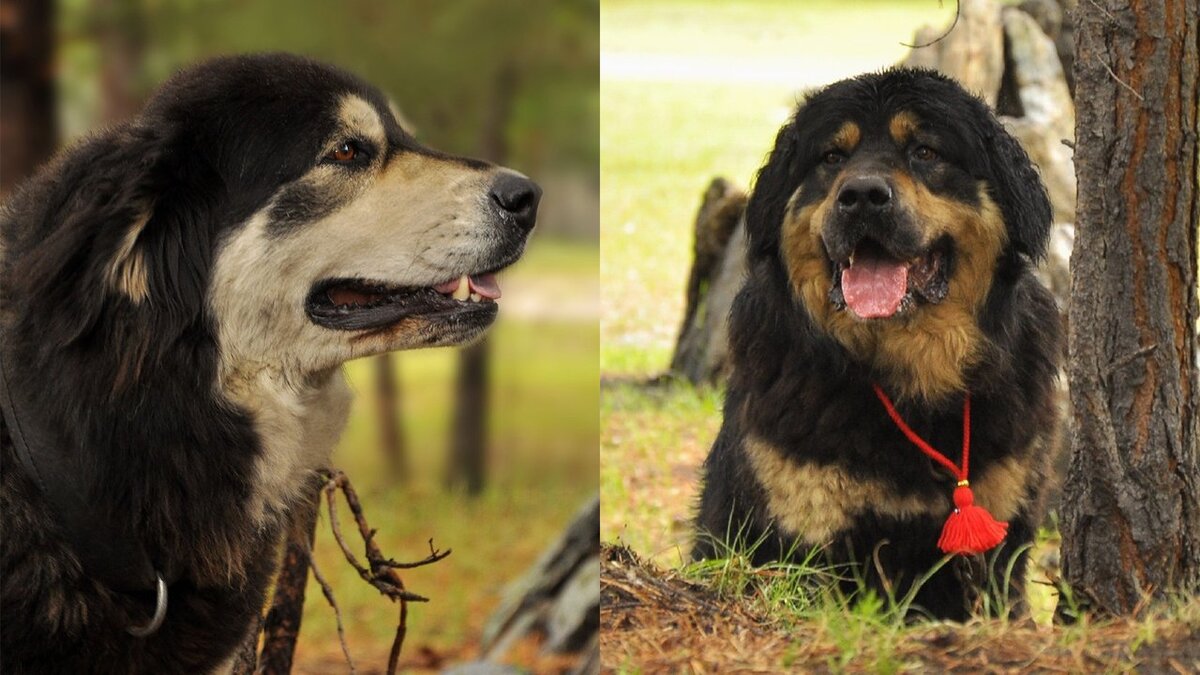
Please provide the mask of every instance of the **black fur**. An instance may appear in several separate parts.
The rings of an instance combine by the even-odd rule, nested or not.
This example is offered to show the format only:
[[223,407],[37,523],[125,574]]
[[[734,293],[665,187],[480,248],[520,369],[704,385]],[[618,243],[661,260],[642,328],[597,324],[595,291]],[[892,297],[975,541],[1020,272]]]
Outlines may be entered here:
[[[767,513],[767,488],[756,479],[743,443],[751,435],[768,442],[796,465],[838,466],[854,480],[878,480],[894,495],[944,501],[946,511],[934,517],[906,517],[871,509],[871,504],[830,542],[798,541],[800,556],[816,545],[828,544],[827,553],[834,563],[870,561],[878,545],[879,561],[898,594],[942,557],[936,545],[945,517],[952,510],[953,477],[923,457],[889,420],[870,386],[876,381],[888,389],[888,376],[855,359],[835,338],[820,329],[790,288],[779,236],[789,198],[813,176],[825,149],[822,145],[847,120],[881,124],[901,110],[915,111],[922,121],[934,120],[932,132],[950,140],[948,161],[975,181],[982,181],[1001,210],[1010,240],[997,263],[989,295],[976,320],[988,342],[982,360],[965,374],[972,401],[971,477],[982,475],[998,461],[1016,456],[1032,473],[1003,547],[1010,554],[1031,540],[1039,521],[1043,468],[1048,457],[1026,451],[1050,437],[1055,415],[1052,393],[1060,340],[1058,313],[1051,296],[1032,275],[1029,262],[1045,250],[1051,213],[1045,191],[1027,156],[983,104],[948,79],[928,71],[894,70],[839,82],[811,95],[778,133],[775,146],[758,176],[747,210],[749,276],[731,311],[730,337],[733,371],[727,394],[723,426],[705,464],[694,558],[717,556],[724,542],[764,540],[754,554],[755,564],[781,559],[796,541],[796,533],[783,532]],[[962,394],[934,404],[921,400],[897,400],[898,410],[917,433],[957,462],[961,445]],[[937,617],[966,618],[980,577],[964,583],[965,560],[944,567],[919,593],[916,603]],[[873,589],[883,590],[875,564],[858,567]],[[977,198],[945,188],[941,194],[975,207]],[[1013,581],[1019,583],[1024,564],[1022,556]],[[1009,555],[996,556],[1002,571]]]
[[[44,500],[15,459],[8,428],[0,427],[2,538],[0,642],[4,672],[199,673],[213,668],[242,640],[261,606],[274,562],[272,551],[286,514],[275,514],[274,525],[258,530],[245,517],[254,461],[262,450],[248,415],[213,393],[218,356],[214,327],[205,306],[215,250],[222,236],[264,205],[273,193],[311,168],[319,142],[334,131],[337,99],[350,91],[385,112],[388,104],[378,91],[345,72],[298,57],[279,54],[218,59],[182,73],[167,82],[136,119],[101,133],[69,149],[22,187],[3,211],[0,294],[10,385],[54,422],[58,443],[78,450],[89,500],[134,530],[158,565],[179,579],[170,590],[169,613],[160,631],[145,640],[126,635],[125,627],[146,623],[154,598],[113,592],[84,574],[73,551],[61,538]],[[148,299],[137,305],[104,278],[132,223],[150,215],[137,243],[147,266]],[[381,115],[392,151],[426,152],[387,115]],[[310,208],[302,199],[287,204],[292,209]]]

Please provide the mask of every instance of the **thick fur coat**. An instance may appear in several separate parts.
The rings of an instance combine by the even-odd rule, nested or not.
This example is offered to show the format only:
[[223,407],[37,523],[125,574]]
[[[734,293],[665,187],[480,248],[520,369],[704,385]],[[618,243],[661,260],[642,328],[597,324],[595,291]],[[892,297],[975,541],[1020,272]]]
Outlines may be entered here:
[[339,367],[347,359],[398,349],[460,343],[478,336],[496,316],[494,272],[518,259],[534,220],[540,190],[516,172],[426,149],[407,134],[381,93],[348,73],[299,57],[277,54],[216,59],[171,78],[135,119],[92,136],[64,152],[5,203],[0,221],[0,323],[6,385],[25,411],[18,423],[38,429],[43,447],[66,467],[45,479],[66,481],[88,506],[86,520],[130,537],[169,583],[169,608],[160,629],[144,638],[126,632],[147,622],[156,602],[152,590],[122,590],[96,576],[57,510],[17,456],[10,422],[0,428],[0,624],[4,672],[200,673],[227,668],[234,648],[253,630],[276,562],[272,551],[305,484],[326,462],[344,423],[349,398]]
[[920,453],[890,420],[871,385],[879,384],[914,431],[957,464],[961,457],[964,395],[972,396],[970,480],[977,502],[1010,526],[1004,544],[986,557],[955,559],[922,585],[915,604],[936,617],[963,619],[976,608],[989,571],[1003,588],[1005,566],[1018,554],[1010,590],[1019,590],[1026,555],[1040,518],[1056,413],[1052,396],[1060,349],[1060,317],[1050,293],[1032,276],[1031,265],[1044,252],[1051,218],[1046,191],[1026,154],[982,102],[934,72],[898,69],[838,82],[809,96],[778,134],[774,148],[758,176],[746,213],[749,275],[729,318],[733,370],[720,433],[705,463],[695,557],[722,556],[729,546],[752,547],[756,563],[806,556],[813,547],[822,547],[829,562],[853,565],[851,590],[865,587],[900,597],[943,557],[936,541],[951,510],[955,477]]

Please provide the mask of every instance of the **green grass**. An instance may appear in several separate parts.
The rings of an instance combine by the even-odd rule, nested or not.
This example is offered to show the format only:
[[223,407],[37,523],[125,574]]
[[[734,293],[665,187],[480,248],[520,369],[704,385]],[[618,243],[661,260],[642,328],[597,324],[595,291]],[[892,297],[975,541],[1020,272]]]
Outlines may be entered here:
[[[470,651],[505,585],[518,577],[557,536],[578,507],[595,492],[597,480],[598,337],[594,322],[505,316],[503,299],[499,320],[490,337],[492,349],[487,488],[477,499],[443,488],[454,407],[455,350],[445,349],[401,353],[393,357],[399,376],[405,434],[408,442],[410,471],[403,481],[394,476],[378,447],[372,363],[365,360],[348,364],[346,371],[356,397],[347,430],[334,457],[334,465],[345,470],[358,491],[383,553],[401,560],[417,560],[427,555],[429,538],[440,549],[453,549],[450,557],[434,565],[400,572],[409,589],[430,598],[429,604],[411,604],[405,655],[412,656],[424,647],[453,658],[474,656]],[[397,608],[358,578],[344,560],[328,532],[327,517],[322,515],[316,547],[317,562],[332,585],[345,619],[349,642],[359,667],[385,662],[397,619]],[[533,288],[546,279],[573,279],[583,289],[594,283],[598,258],[596,248],[548,240],[534,242],[526,259],[506,275],[506,298],[518,302],[507,286]],[[298,657],[306,672],[341,669],[334,617],[316,585],[310,581]],[[346,529],[350,513],[343,504],[339,514]],[[361,558],[361,546],[352,542]]]
[[611,382],[602,387],[601,398],[600,475],[602,499],[601,538],[606,541],[619,541],[663,564],[674,565],[683,562],[690,547],[691,511],[695,501],[699,466],[719,427],[721,399],[720,392],[681,385],[648,386],[632,382]]
[[[756,567],[749,563],[756,543],[751,542],[740,548],[723,550],[723,557],[684,565],[680,571],[685,579],[705,585],[724,599],[749,607],[758,616],[769,617],[773,629],[799,633],[809,632],[815,638],[791,655],[783,653],[780,665],[788,667],[790,658],[812,658],[812,642],[828,642],[824,666],[835,672],[845,671],[882,673],[927,671],[929,666],[913,659],[914,642],[929,642],[930,631],[952,631],[956,637],[950,642],[962,645],[976,642],[981,649],[1009,640],[1032,628],[1024,617],[1010,618],[1011,599],[998,592],[999,579],[988,587],[980,617],[961,625],[912,622],[909,615],[914,606],[915,587],[902,597],[880,596],[859,583],[849,594],[839,590],[837,581],[845,579],[848,572],[821,564],[818,551],[812,551],[798,563],[779,563]],[[1200,601],[1195,597],[1179,592],[1146,609],[1133,618],[1099,619],[1081,612],[1071,624],[1052,624],[1049,615],[1040,616],[1033,598],[1036,640],[1046,643],[1040,650],[1059,649],[1072,653],[1080,664],[1088,662],[1080,653],[1102,642],[1121,646],[1109,658],[1104,671],[1117,666],[1121,672],[1137,663],[1138,652],[1169,636],[1177,639],[1200,628]],[[969,655],[968,649],[949,649],[945,655],[955,661]],[[928,572],[935,572],[948,558]]]
[[[602,194],[601,199],[602,371],[608,374],[650,373],[665,369],[683,310],[683,289],[691,260],[693,219],[703,190],[714,175],[726,175],[744,186],[768,151],[775,131],[784,119],[793,100],[792,94],[771,88],[731,85],[647,84],[626,82],[604,82],[602,101]],[[742,101],[744,108],[729,106],[729,100]]]

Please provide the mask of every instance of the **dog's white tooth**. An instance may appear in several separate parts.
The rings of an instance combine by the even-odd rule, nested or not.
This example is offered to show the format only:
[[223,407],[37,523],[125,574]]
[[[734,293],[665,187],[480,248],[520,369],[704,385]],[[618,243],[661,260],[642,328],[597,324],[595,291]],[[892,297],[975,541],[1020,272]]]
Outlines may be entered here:
[[482,298],[481,294],[475,293],[471,293],[469,297],[472,302],[480,302]]
[[459,283],[451,297],[456,300],[463,301],[467,300],[471,293],[469,283],[468,277],[465,275],[460,278]]

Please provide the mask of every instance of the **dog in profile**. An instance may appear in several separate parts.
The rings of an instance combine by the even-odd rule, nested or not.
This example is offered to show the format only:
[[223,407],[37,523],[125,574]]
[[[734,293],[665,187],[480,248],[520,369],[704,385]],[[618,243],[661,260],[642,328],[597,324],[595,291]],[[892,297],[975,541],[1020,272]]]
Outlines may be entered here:
[[541,189],[518,172],[425,148],[404,130],[382,93],[346,72],[301,57],[272,54],[221,58],[180,73],[167,82],[134,120],[100,133],[67,150],[14,193],[0,216],[0,384],[4,413],[0,435],[2,543],[0,554],[0,648],[5,672],[201,673],[229,668],[235,648],[252,632],[276,563],[272,553],[307,480],[327,461],[347,417],[349,394],[339,367],[347,360],[393,350],[461,344],[478,337],[497,317],[495,273],[519,259],[535,219]]
[[[1037,531],[1056,428],[1053,395],[1061,337],[1059,313],[1050,294],[1032,274],[1032,263],[1045,253],[1052,212],[1043,184],[1025,152],[984,104],[944,76],[925,70],[895,69],[838,82],[808,96],[777,136],[774,149],[760,171],[746,210],[748,277],[734,304],[729,324],[732,369],[721,430],[705,464],[694,557],[709,558],[738,542],[753,544],[756,565],[823,548],[833,563],[854,565],[869,587],[901,597],[948,552],[990,548],[1003,536],[999,551],[959,557],[933,574],[916,592],[915,604],[933,616],[963,620],[974,610],[989,573],[1017,599],[1025,565],[1025,548]],[[955,542],[976,534],[950,531],[977,506],[987,510],[990,543],[973,548]],[[941,461],[919,449],[923,443],[942,456]]]

